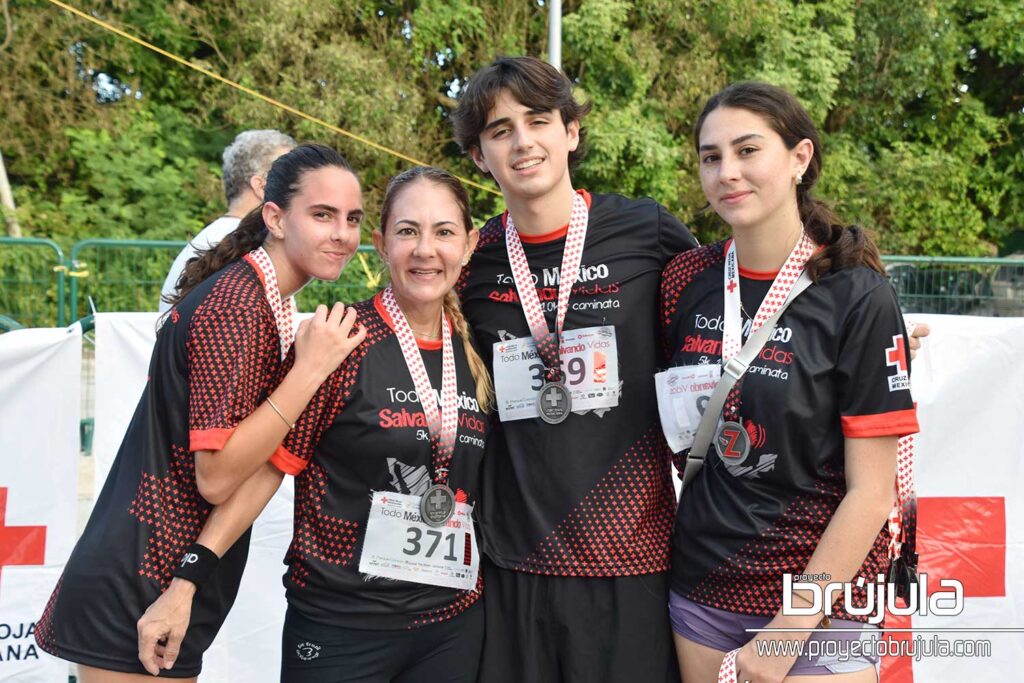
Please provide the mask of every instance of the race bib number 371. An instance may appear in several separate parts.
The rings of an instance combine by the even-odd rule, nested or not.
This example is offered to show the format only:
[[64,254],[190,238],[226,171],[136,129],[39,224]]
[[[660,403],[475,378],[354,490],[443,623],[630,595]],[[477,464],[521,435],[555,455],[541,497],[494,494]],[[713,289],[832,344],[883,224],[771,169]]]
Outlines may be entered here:
[[[618,406],[620,390],[615,329],[611,325],[567,330],[563,330],[560,351],[561,367],[566,388],[571,393],[572,411],[577,412]],[[539,417],[538,394],[545,382],[545,368],[532,337],[521,337],[516,339],[496,342],[493,346],[493,371],[499,416],[502,422]]]
[[464,503],[456,503],[456,511],[444,526],[434,527],[420,521],[420,496],[378,491],[372,494],[372,504],[359,565],[360,572],[370,575],[465,590],[476,588],[479,558],[470,506]]

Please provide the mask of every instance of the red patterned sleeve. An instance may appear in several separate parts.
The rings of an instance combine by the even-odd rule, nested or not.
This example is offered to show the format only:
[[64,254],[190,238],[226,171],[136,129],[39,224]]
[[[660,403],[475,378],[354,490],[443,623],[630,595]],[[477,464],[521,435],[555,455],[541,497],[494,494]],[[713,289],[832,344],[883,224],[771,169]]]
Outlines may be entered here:
[[296,475],[307,467],[315,452],[316,447],[324,433],[348,402],[363,360],[370,345],[365,344],[353,351],[349,356],[320,387],[296,423],[295,427],[287,434],[284,441],[270,459],[270,463],[286,474]]
[[322,384],[280,446],[270,458],[270,463],[285,474],[297,475],[308,465],[322,436],[342,407],[340,377],[344,372],[345,363]]
[[227,273],[219,281],[193,315],[190,323],[187,342],[189,382],[189,451],[222,449],[239,423],[255,410],[262,398],[275,385],[281,364],[279,342],[261,291],[253,281]]

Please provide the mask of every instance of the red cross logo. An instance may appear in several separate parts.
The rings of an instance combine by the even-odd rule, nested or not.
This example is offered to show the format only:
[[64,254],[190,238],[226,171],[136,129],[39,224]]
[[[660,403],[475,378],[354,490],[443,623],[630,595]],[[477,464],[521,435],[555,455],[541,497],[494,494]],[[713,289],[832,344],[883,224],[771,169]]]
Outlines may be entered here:
[[731,293],[735,291],[737,284],[735,280],[731,280],[727,286],[727,290]]
[[5,522],[8,488],[0,486],[0,573],[5,566],[24,565],[44,565],[46,530],[46,526],[6,526]]
[[[925,497],[918,499],[918,527],[917,544],[920,571],[928,574],[929,591],[943,590],[938,581],[943,578],[955,578],[963,583],[965,597],[1006,597],[1006,522],[1005,501],[1004,497]],[[912,658],[885,657],[882,661],[881,683],[914,683]],[[911,617],[886,616],[886,628],[911,628]],[[910,641],[915,633],[892,633],[886,638]]]
[[893,335],[894,346],[886,349],[886,365],[890,367],[897,366],[899,373],[905,373],[908,369],[904,339],[902,335]]

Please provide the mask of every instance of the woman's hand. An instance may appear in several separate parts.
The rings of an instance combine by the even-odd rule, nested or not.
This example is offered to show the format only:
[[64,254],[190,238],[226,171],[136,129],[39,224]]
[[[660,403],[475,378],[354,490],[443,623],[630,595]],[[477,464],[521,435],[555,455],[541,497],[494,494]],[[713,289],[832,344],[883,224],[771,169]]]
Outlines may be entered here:
[[137,623],[138,641],[138,656],[146,671],[155,676],[159,675],[161,669],[169,670],[173,667],[189,624],[193,599],[196,589],[194,584],[184,579],[174,578],[167,589],[146,611]]
[[913,361],[922,345],[922,339],[930,335],[931,331],[929,326],[924,323],[908,323],[909,341],[909,360]]
[[[737,654],[736,661],[737,681],[755,683],[780,683],[786,678],[797,659],[803,642],[811,636],[810,631],[799,632],[779,633],[761,632],[745,644]],[[808,626],[808,617],[790,617],[779,614],[764,628],[814,628],[818,623]],[[821,615],[814,615],[810,619],[819,619]]]
[[308,373],[321,383],[334,371],[365,338],[367,329],[360,324],[356,328],[356,312],[354,307],[346,307],[340,302],[336,302],[329,312],[325,305],[319,305],[313,317],[303,321],[299,326],[295,341],[296,358],[295,368]]

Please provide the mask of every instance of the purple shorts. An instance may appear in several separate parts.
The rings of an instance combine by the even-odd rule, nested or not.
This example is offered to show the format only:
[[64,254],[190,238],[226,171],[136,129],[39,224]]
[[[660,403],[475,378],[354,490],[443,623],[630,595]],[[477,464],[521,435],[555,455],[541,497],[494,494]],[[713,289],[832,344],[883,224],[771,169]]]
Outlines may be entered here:
[[[762,628],[772,621],[770,617],[734,613],[693,602],[670,590],[669,599],[669,611],[673,632],[688,640],[723,652],[727,652],[743,646],[756,635],[745,630]],[[809,641],[823,641],[817,648],[821,654],[812,657],[806,652],[796,659],[788,675],[822,675],[848,673],[872,667],[877,671],[878,657],[861,654],[846,656],[849,651],[848,642],[837,641],[862,641],[880,638],[881,632],[877,627],[864,623],[838,619],[832,619],[834,629],[858,629],[859,632],[812,633]],[[826,645],[824,641],[834,641]]]

